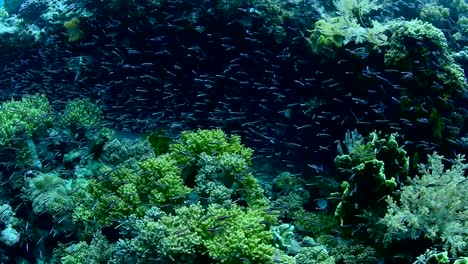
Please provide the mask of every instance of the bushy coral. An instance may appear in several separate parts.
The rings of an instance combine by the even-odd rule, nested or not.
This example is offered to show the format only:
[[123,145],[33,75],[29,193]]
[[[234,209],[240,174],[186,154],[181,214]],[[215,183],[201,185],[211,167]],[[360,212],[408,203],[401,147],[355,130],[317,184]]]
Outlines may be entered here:
[[335,264],[335,260],[333,256],[330,256],[330,255],[326,247],[322,245],[317,244],[302,248],[300,252],[295,256],[295,263],[300,264]]
[[335,259],[337,264],[359,264],[376,263],[378,262],[377,253],[375,249],[371,247],[363,245],[358,242],[351,241],[349,242],[339,243],[339,244],[331,248],[330,253]]
[[58,249],[54,250],[54,263],[71,264],[94,263],[105,263],[110,257],[111,250],[111,246],[107,239],[100,233],[96,233],[93,237],[90,243],[83,241],[78,242],[68,246],[60,245]]
[[309,212],[302,208],[298,210],[293,212],[291,216],[293,223],[301,234],[312,236],[316,238],[322,235],[329,233],[331,229],[336,228],[340,224],[337,218],[324,212]]
[[443,243],[445,249],[450,251],[452,256],[459,256],[468,254],[468,198],[465,191],[468,187],[468,183],[465,172],[468,167],[463,156],[459,155],[453,162],[452,166],[446,169],[443,163],[443,157],[435,153],[428,157],[428,164],[419,166],[420,176],[410,179],[407,184],[401,188],[400,200],[396,200],[391,197],[387,197],[388,209],[386,214],[382,221],[388,227],[384,242],[388,243],[396,239],[420,239],[424,238]]
[[170,261],[182,263],[190,263],[202,241],[201,237],[197,232],[199,221],[205,212],[202,207],[198,205],[191,206],[186,206],[175,209],[175,212],[169,215],[163,212],[156,207],[150,208],[146,213],[144,217],[140,218],[133,215],[123,221],[124,232],[122,232],[123,236],[116,244],[113,250],[111,259],[109,263],[145,263],[157,261],[161,263],[165,263]]
[[210,257],[222,263],[237,263],[245,259],[253,263],[264,263],[270,260],[276,250],[273,246],[273,236],[267,225],[275,224],[275,217],[267,214],[264,211],[255,209],[244,209],[238,206],[233,205],[228,208],[213,204],[209,206],[206,213],[208,217],[201,222],[203,233],[203,243]]
[[174,213],[170,214],[160,212],[156,218],[148,215],[140,219],[134,218],[128,223],[135,223],[130,225],[127,233],[132,235],[132,238],[122,239],[118,242],[113,254],[111,263],[121,263],[126,260],[135,263],[147,263],[152,260],[158,260],[162,263],[170,260],[179,263],[192,263],[197,256],[207,255],[218,263],[238,263],[244,261],[251,263],[265,263],[270,260],[276,250],[272,245],[273,237],[267,225],[262,222],[268,223],[271,217],[258,210],[244,209],[233,204],[228,206],[212,205],[205,209],[199,204],[176,208]]
[[8,246],[13,246],[19,242],[21,236],[17,226],[20,222],[15,216],[15,212],[12,210],[11,206],[7,204],[0,205],[0,222],[2,226],[0,233],[0,242]]
[[209,203],[218,203],[222,204],[226,201],[230,201],[233,199],[243,198],[250,206],[257,205],[266,205],[266,201],[262,190],[257,181],[249,171],[249,161],[237,154],[229,153],[223,153],[216,156],[210,156],[203,152],[199,157],[198,167],[200,168],[195,178],[195,184],[194,191],[198,196],[198,198]]
[[102,121],[102,111],[97,104],[93,103],[90,99],[75,99],[67,102],[65,109],[61,115],[60,120],[62,124],[69,126],[73,128],[80,128],[89,129],[94,127]]
[[241,142],[241,138],[236,135],[229,136],[219,129],[207,130],[202,130],[200,129],[196,131],[184,131],[180,136],[180,140],[169,147],[171,154],[179,164],[185,164],[188,166],[193,166],[197,163],[201,153],[204,153],[211,156],[215,156],[227,153],[236,154],[245,159],[248,165],[251,165],[251,158],[253,153],[252,149],[244,147]]
[[121,219],[132,214],[143,216],[148,204],[163,206],[167,206],[173,204],[177,204],[183,201],[190,191],[188,187],[184,186],[181,176],[181,171],[172,157],[168,155],[162,155],[155,158],[150,158],[128,166],[123,165],[113,168],[105,166],[101,168],[101,181],[91,181],[88,189],[91,196],[87,204],[81,205],[75,213],[74,216],[75,221],[87,221],[94,217],[100,223],[105,225],[110,223],[113,220]]
[[34,95],[30,96],[24,96],[21,101],[17,101],[13,100],[2,103],[0,109],[0,145],[6,145],[14,136],[24,136],[31,137],[37,130],[51,125],[53,118],[50,105],[47,99],[44,95]]
[[151,145],[147,140],[139,139],[115,138],[105,144],[103,148],[104,153],[103,158],[107,163],[114,164],[121,164],[133,159],[142,160],[155,157],[155,154]]
[[19,9],[18,14],[20,17],[27,21],[33,21],[37,19],[47,10],[48,6],[48,1],[44,0],[27,0],[22,3]]
[[432,4],[428,4],[423,7],[420,13],[420,18],[424,21],[429,22],[436,26],[440,25],[448,20],[450,15],[450,11],[449,9],[437,4],[431,3]]

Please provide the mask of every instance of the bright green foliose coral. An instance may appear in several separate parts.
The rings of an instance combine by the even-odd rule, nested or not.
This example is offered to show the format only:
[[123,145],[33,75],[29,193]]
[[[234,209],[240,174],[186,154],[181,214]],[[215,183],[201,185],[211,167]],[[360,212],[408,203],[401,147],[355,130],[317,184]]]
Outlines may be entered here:
[[335,213],[341,219],[342,224],[349,221],[356,221],[356,215],[361,215],[366,211],[378,215],[384,215],[385,203],[382,198],[386,195],[391,193],[397,188],[397,181],[403,181],[407,178],[409,169],[409,160],[406,156],[406,151],[401,148],[396,140],[397,133],[382,137],[376,132],[371,132],[366,142],[357,132],[348,133],[344,142],[346,148],[346,152],[339,146],[340,155],[335,158],[335,165],[344,178],[341,195],[342,200],[337,207]]

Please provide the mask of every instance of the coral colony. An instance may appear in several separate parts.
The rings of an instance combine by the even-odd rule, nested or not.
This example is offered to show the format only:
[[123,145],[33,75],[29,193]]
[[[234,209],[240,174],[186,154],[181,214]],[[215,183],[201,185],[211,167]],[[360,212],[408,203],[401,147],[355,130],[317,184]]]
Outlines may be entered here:
[[468,264],[468,162],[464,159],[468,149],[468,90],[465,72],[468,68],[468,3],[463,0],[158,0],[0,0],[0,263],[129,264],[169,263],[184,264],[374,264]]

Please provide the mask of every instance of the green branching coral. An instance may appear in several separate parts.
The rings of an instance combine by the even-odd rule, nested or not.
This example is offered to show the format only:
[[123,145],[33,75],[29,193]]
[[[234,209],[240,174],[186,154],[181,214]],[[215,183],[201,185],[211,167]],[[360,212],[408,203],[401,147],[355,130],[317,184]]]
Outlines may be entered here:
[[236,135],[228,136],[222,130],[216,129],[214,130],[200,130],[183,132],[179,141],[170,145],[168,154],[184,169],[183,175],[184,181],[188,186],[194,185],[194,191],[201,198],[210,202],[222,203],[227,200],[234,199],[241,199],[246,201],[249,206],[266,206],[268,202],[265,198],[263,191],[260,187],[257,180],[249,171],[251,164],[251,158],[253,150],[242,145],[240,137]]
[[127,161],[136,159],[138,160],[142,160],[155,157],[155,154],[151,145],[147,140],[139,139],[115,138],[105,144],[103,148],[104,153],[103,158],[107,163],[114,164],[119,164],[127,162]]
[[198,198],[209,203],[220,203],[229,202],[233,199],[242,198],[251,206],[256,205],[266,205],[267,203],[263,194],[263,191],[257,181],[249,171],[249,161],[237,154],[229,153],[224,153],[217,156],[210,156],[203,152],[199,157],[198,165],[200,168],[195,178],[195,184],[194,191],[198,196]]
[[51,263],[73,264],[92,263],[105,263],[109,260],[111,251],[111,245],[104,236],[100,233],[96,233],[89,244],[84,241],[79,242],[68,246],[60,245],[59,244],[59,248],[54,250],[54,261]]
[[391,196],[387,197],[388,209],[386,214],[382,221],[388,227],[384,242],[388,243],[395,239],[419,239],[423,237],[435,241],[442,241],[445,249],[450,251],[452,256],[468,255],[468,198],[465,191],[468,187],[468,181],[465,172],[468,167],[463,156],[457,156],[450,168],[446,169],[443,163],[443,157],[435,153],[428,157],[428,164],[419,166],[421,176],[409,180],[407,185],[402,187],[400,201],[394,200]]
[[178,208],[170,215],[166,214],[156,207],[151,207],[141,219],[133,215],[122,222],[125,230],[122,234],[123,236],[115,245],[112,253],[112,257],[109,263],[148,263],[158,261],[158,263],[190,263],[202,242],[202,239],[198,232],[199,219],[202,219],[204,212],[203,208],[198,205],[191,205]]
[[169,150],[174,159],[180,164],[184,164],[188,166],[194,166],[198,161],[199,155],[202,153],[212,156],[216,156],[225,153],[237,154],[243,158],[251,165],[251,158],[253,153],[252,149],[244,147],[241,142],[241,138],[236,135],[229,136],[219,129],[207,130],[202,130],[200,129],[196,131],[186,131],[182,133],[178,142],[169,146]]
[[80,206],[74,214],[75,221],[88,221],[94,218],[100,223],[105,225],[110,223],[113,220],[121,219],[132,214],[143,216],[148,204],[163,206],[167,206],[173,204],[177,204],[184,200],[190,191],[188,187],[184,186],[181,176],[181,171],[172,157],[168,155],[162,155],[155,158],[151,158],[137,162],[132,165],[124,165],[113,168],[105,166],[101,168],[101,181],[94,180],[90,182],[88,189],[91,197],[87,203]]
[[367,141],[364,141],[360,135],[355,132],[347,132],[345,141],[346,153],[339,145],[339,150],[340,154],[335,158],[335,165],[344,178],[341,195],[342,200],[336,208],[335,214],[340,217],[342,224],[352,220],[358,215],[362,215],[365,211],[380,215],[384,214],[385,206],[384,197],[392,193],[397,186],[397,181],[405,181],[407,177],[409,169],[409,160],[406,156],[406,152],[399,145],[396,139],[397,133],[382,137],[378,133],[374,132],[370,133]]
[[53,118],[50,105],[47,99],[44,95],[33,95],[31,96],[24,96],[21,101],[17,101],[13,100],[2,103],[0,107],[0,145],[4,145],[15,136],[22,136],[32,137],[34,133],[36,133],[38,129],[50,126],[53,121]]
[[437,4],[431,3],[432,4],[428,4],[423,7],[420,13],[420,18],[424,21],[429,22],[436,26],[438,26],[447,21],[448,21],[450,15],[450,11],[449,9]]
[[65,109],[60,116],[60,120],[63,125],[69,126],[73,128],[80,128],[89,129],[94,127],[102,121],[102,110],[94,103],[89,99],[75,99],[67,102]]
[[242,208],[233,204],[227,206],[211,205],[205,210],[200,204],[178,207],[172,214],[159,213],[156,217],[148,215],[140,219],[134,217],[127,225],[129,225],[129,234],[133,234],[132,238],[118,240],[111,263],[120,263],[124,262],[139,263],[146,263],[158,260],[161,264],[167,261],[179,263],[191,263],[196,262],[196,258],[205,255],[219,263],[238,263],[246,261],[250,263],[265,263],[270,260],[276,250],[272,245],[273,237],[266,224],[275,219],[261,211]]
[[270,260],[276,250],[273,246],[273,237],[271,231],[269,231],[267,224],[272,225],[276,220],[274,216],[268,215],[262,210],[252,209],[244,209],[238,206],[234,205],[228,208],[217,205],[210,205],[207,210],[206,214],[208,218],[201,222],[203,242],[210,257],[222,263],[238,263],[246,259],[251,263],[264,263]]

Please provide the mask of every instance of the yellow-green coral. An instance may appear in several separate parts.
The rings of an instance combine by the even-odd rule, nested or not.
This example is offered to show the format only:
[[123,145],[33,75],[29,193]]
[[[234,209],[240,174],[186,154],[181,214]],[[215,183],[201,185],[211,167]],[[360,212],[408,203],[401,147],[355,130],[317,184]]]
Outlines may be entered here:
[[[238,263],[247,260],[251,263],[265,263],[271,259],[276,249],[272,246],[273,238],[271,231],[269,231],[267,225],[263,223],[275,220],[274,217],[267,215],[263,210],[249,209],[244,209],[238,206],[233,205],[229,208],[214,205],[210,205],[206,213],[207,217],[200,223],[203,240],[203,244],[206,248],[208,255],[220,263]],[[273,221],[268,224],[274,224]]]
[[190,189],[184,185],[181,176],[181,171],[173,159],[168,155],[162,155],[156,158],[151,158],[138,162],[132,166],[120,166],[114,169],[109,167],[105,167],[101,168],[101,174],[103,178],[101,181],[92,180],[88,186],[91,198],[88,204],[81,205],[75,213],[74,217],[75,221],[88,221],[91,215],[100,223],[106,225],[110,223],[113,219],[118,219],[133,214],[142,216],[144,213],[148,204],[163,206],[173,204],[177,204],[184,200]]
[[75,127],[88,129],[94,127],[102,121],[102,111],[96,104],[92,102],[88,99],[75,99],[67,102],[64,112],[61,115],[61,123],[64,125]]
[[208,155],[216,155],[224,153],[228,153],[237,154],[243,157],[248,163],[250,166],[250,160],[253,153],[252,149],[244,147],[241,142],[241,138],[236,135],[227,136],[221,129],[207,130],[202,130],[200,129],[196,131],[186,131],[182,133],[178,142],[169,146],[170,153],[178,163],[187,165],[194,164],[201,153],[205,153]]
[[21,101],[17,101],[13,100],[2,103],[0,107],[0,145],[4,145],[11,139],[16,136],[23,134],[26,136],[31,137],[39,128],[49,126],[53,122],[53,118],[50,105],[47,99],[44,95],[33,95],[31,96],[24,96]]
[[200,203],[176,208],[173,213],[167,214],[158,211],[153,215],[148,214],[139,219],[132,215],[124,224],[132,234],[132,238],[122,239],[116,244],[111,263],[122,263],[126,261],[134,263],[147,263],[151,259],[158,259],[163,262],[167,259],[174,263],[180,263],[201,256],[205,256],[219,263],[266,263],[272,259],[277,250],[273,245],[273,237],[268,225],[275,224],[275,218],[260,210],[244,208],[233,204],[223,206],[214,204],[205,209]]

